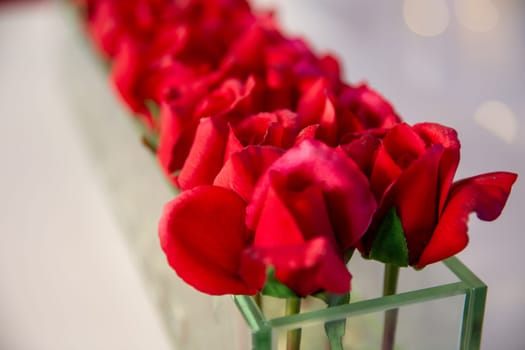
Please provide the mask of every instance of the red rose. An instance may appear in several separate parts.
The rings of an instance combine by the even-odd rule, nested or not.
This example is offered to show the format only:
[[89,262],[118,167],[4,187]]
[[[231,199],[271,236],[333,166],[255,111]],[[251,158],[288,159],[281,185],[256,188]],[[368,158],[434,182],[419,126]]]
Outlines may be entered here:
[[154,32],[159,20],[159,13],[166,13],[169,9],[169,1],[163,0],[156,1],[138,0],[117,1],[113,0],[92,0],[85,3],[88,19],[88,28],[92,38],[102,53],[108,57],[114,57],[118,51],[121,40],[135,41],[136,43],[148,40]]
[[[357,119],[362,130],[374,128],[386,128],[391,127],[401,122],[401,118],[396,113],[391,105],[385,98],[375,91],[371,89],[364,83],[357,86],[347,86],[342,90],[337,99],[338,113],[346,114],[350,114]],[[340,128],[350,133],[354,129],[356,124],[344,127],[341,124]],[[353,121],[352,117],[341,117]]]
[[225,163],[229,160],[232,155],[249,145],[272,146],[279,149],[287,149],[293,145],[300,131],[296,114],[286,110],[269,113],[259,113],[243,119],[236,124],[230,123],[220,117],[202,118],[197,129],[195,139],[177,180],[182,190],[205,184],[211,184]]
[[206,75],[221,75],[225,72],[218,72],[217,68],[231,44],[255,19],[244,1],[209,1],[204,6],[198,1],[193,1],[185,5],[162,0],[157,4],[150,3],[142,4],[140,0],[136,0],[134,16],[143,13],[151,21],[141,26],[140,34],[132,34],[126,23],[114,24],[123,32],[118,35],[113,49],[114,63],[112,67],[112,80],[123,99],[133,112],[143,116],[148,126],[154,127],[152,117],[146,105],[146,101],[153,101],[159,105],[177,95],[179,96],[196,84],[203,81]]
[[340,83],[339,66],[337,60],[330,56],[317,57],[305,42],[299,38],[287,38],[280,31],[272,16],[260,16],[232,45],[221,63],[221,69],[226,71],[228,75],[243,78],[249,75],[253,75],[262,80],[267,88],[267,104],[273,107],[270,109],[288,108],[294,110],[299,96],[303,94],[310,84],[322,76],[329,81],[330,89],[335,89]]
[[191,149],[201,118],[213,116],[219,116],[234,111],[237,106],[242,107],[241,101],[247,99],[253,89],[254,83],[251,78],[244,84],[237,80],[232,79],[226,80],[223,84],[213,91],[214,85],[220,81],[220,74],[213,73],[186,86],[179,86],[179,92],[172,99],[161,104],[161,116],[160,139],[157,155],[160,164],[169,179],[173,181],[176,186],[178,186],[175,173],[181,169]]
[[[182,193],[166,205],[159,226],[159,235],[161,244],[170,264],[182,279],[194,287],[208,294],[253,294],[261,289],[265,281],[266,273],[264,265],[249,262],[243,265],[243,256],[253,241],[253,232],[245,226],[245,205],[251,196],[256,182],[266,170],[283,152],[279,149],[267,146],[249,146],[234,154],[226,164],[215,180],[215,186],[198,186]],[[208,271],[201,275],[200,271]]]
[[252,198],[247,208],[247,226],[255,231],[253,244],[246,256],[249,261],[275,267],[275,277],[300,295],[307,295],[321,289],[337,293],[349,292],[350,285],[350,276],[343,258],[345,252],[357,243],[369,225],[376,205],[366,179],[355,164],[343,154],[317,141],[306,140],[297,146],[289,150],[268,168],[255,187]]
[[[359,119],[349,111],[337,112],[336,108],[341,110],[336,95],[343,86],[340,80],[338,61],[328,55],[318,59],[302,40],[285,38],[278,30],[270,17],[260,17],[245,29],[226,51],[217,69],[211,71],[188,69],[183,66],[169,70],[172,64],[159,71],[159,78],[153,77],[139,86],[154,93],[152,98],[161,100],[161,119],[158,157],[165,172],[177,186],[186,189],[202,184],[210,184],[232,151],[233,138],[224,133],[228,128],[221,124],[229,124],[242,145],[254,144],[269,144],[287,149],[297,140],[315,138],[333,146],[337,145],[342,135],[362,129]],[[299,118],[293,124],[277,126],[278,122],[268,126],[269,135],[260,143],[261,130],[266,131],[261,113],[266,112],[272,113],[285,109],[298,112]],[[201,156],[213,158],[211,166],[200,160]],[[222,119],[201,123],[200,118]],[[352,101],[352,110],[356,110],[360,101]],[[255,123],[250,116],[256,114],[259,121]],[[213,139],[207,140],[208,132],[212,132]],[[229,151],[224,153],[227,142]],[[243,123],[244,118],[250,119]]]
[[301,118],[302,127],[309,125],[319,125],[314,137],[329,145],[334,146],[344,143],[355,133],[369,129],[391,127],[401,122],[400,118],[395,112],[389,102],[377,93],[363,84],[356,87],[339,85],[335,87],[324,77],[320,77],[309,85],[300,97],[298,105],[298,113]]
[[[193,34],[190,41],[195,42],[192,47],[199,47],[201,51],[208,48],[216,51],[233,40],[231,35],[238,35],[238,27],[233,27],[248,17],[254,18],[246,0],[196,0],[181,2],[169,0],[83,0],[81,6],[85,7],[89,32],[102,53],[109,57],[113,57],[117,52],[122,39],[132,40],[138,43],[148,43],[162,27],[183,24],[193,27]],[[210,49],[205,54],[210,54]],[[206,45],[208,39],[210,44]]]
[[[250,146],[232,155],[215,181],[215,186],[202,185],[186,191],[166,205],[159,230],[162,245],[171,265],[183,279],[201,291],[212,294],[238,293],[251,294],[261,289],[265,281],[267,268],[273,267],[276,278],[299,295],[307,295],[322,290],[338,293],[349,292],[351,276],[345,265],[344,253],[358,242],[368,226],[376,206],[366,179],[357,167],[344,153],[328,147],[317,141],[306,140],[281,155],[279,149],[271,146]],[[203,274],[197,271],[210,271]]]
[[[369,177],[372,190],[379,202],[379,206],[370,229],[363,239],[362,251],[366,255],[370,255],[383,238],[380,234],[382,221],[388,219],[388,225],[392,226],[392,209],[400,221],[407,250],[406,264],[421,267],[441,260],[460,252],[467,244],[468,240],[466,223],[470,212],[476,212],[481,220],[493,220],[498,217],[505,204],[516,175],[502,172],[480,175],[454,183],[452,181],[459,162],[459,153],[460,145],[455,130],[437,124],[427,123],[417,124],[413,128],[403,123],[389,129],[377,130],[365,134],[342,147],[360,166]],[[388,256],[381,259],[389,260]]]

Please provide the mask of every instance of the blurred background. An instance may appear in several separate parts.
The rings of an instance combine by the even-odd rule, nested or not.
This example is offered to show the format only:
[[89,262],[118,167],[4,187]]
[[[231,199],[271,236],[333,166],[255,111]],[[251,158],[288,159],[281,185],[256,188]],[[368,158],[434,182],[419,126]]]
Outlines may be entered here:
[[[169,338],[157,313],[122,232],[131,217],[140,217],[142,222],[131,225],[136,231],[154,231],[161,205],[171,197],[151,158],[137,140],[137,136],[114,96],[80,32],[73,13],[62,3],[49,1],[13,2],[0,1],[0,251],[0,349],[13,350],[68,349],[169,349]],[[274,7],[287,33],[306,37],[317,51],[334,53],[341,59],[347,80],[353,83],[365,80],[392,102],[399,114],[409,123],[433,121],[456,128],[462,142],[462,159],[456,179],[501,169],[525,174],[525,2],[520,0],[256,0],[257,7]],[[525,276],[521,259],[525,240],[520,220],[525,202],[525,185],[520,177],[501,217],[493,223],[480,222],[473,216],[470,222],[470,246],[458,257],[489,285],[482,349],[525,350]],[[111,197],[134,186],[132,180],[116,177],[100,181],[100,162],[117,172],[126,169],[142,182],[150,182],[149,192],[137,194],[136,200],[154,199],[155,204],[136,213],[136,201],[128,201],[126,211],[115,214]],[[79,114],[88,115],[104,124],[121,146],[108,156],[93,130],[88,138],[83,129],[90,126],[77,118]],[[152,241],[145,242],[135,239],[134,247],[147,246],[143,260],[155,256],[161,266],[164,262],[153,234]]]

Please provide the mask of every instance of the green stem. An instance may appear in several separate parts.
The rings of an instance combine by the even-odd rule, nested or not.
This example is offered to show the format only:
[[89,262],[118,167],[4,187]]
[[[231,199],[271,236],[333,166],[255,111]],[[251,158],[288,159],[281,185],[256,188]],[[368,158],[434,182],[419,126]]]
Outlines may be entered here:
[[[287,350],[300,350],[301,334],[301,328],[297,329],[291,330],[287,332]],[[286,316],[291,315],[299,313],[301,301],[300,298],[288,298],[286,301]]]
[[[385,312],[384,325],[382,344],[382,350],[393,350],[395,342],[395,336],[397,324],[398,312],[397,308]],[[383,289],[383,296],[392,295],[396,293],[399,273],[399,266],[391,264],[385,264],[384,276]]]
[[[330,350],[343,350],[343,338],[345,334],[346,330],[346,318],[342,319],[336,320],[325,323],[325,331],[329,342]],[[329,308],[341,305],[348,304],[350,300],[350,294],[339,295],[330,293],[326,293],[326,302]]]
[[254,301],[261,311],[263,311],[262,300],[262,296],[260,292],[258,293],[256,293],[253,297]]
[[327,334],[330,350],[343,350],[343,337],[346,329],[346,319],[338,320],[325,323],[325,330]]

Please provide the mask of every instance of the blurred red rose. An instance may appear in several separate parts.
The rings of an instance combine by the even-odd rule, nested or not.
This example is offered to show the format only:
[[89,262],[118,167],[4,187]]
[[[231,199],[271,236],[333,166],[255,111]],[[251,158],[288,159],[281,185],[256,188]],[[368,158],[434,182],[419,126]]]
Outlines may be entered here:
[[[394,110],[392,106],[384,97],[374,90],[368,87],[365,83],[355,86],[346,86],[338,96],[338,104],[339,108],[338,112],[343,112],[350,113],[358,120],[362,130],[377,128],[386,128],[394,126],[402,121]],[[346,119],[353,119],[346,117]]]
[[[158,156],[164,170],[178,186],[177,179],[172,175],[182,169],[184,161],[190,152],[201,118],[217,117],[235,126],[238,131],[245,135],[242,144],[251,144],[246,133],[239,130],[253,121],[247,121],[244,126],[240,125],[243,119],[262,113],[277,113],[281,110],[300,111],[299,121],[293,128],[300,128],[293,133],[300,133],[302,138],[315,137],[322,139],[327,131],[332,133],[335,126],[329,119],[336,117],[317,110],[310,110],[308,100],[299,107],[304,94],[311,94],[312,87],[320,78],[329,90],[340,87],[339,65],[332,56],[317,57],[302,40],[286,38],[277,28],[271,16],[266,15],[257,18],[245,28],[226,50],[217,67],[209,66],[209,72],[201,67],[197,70],[176,68],[172,73],[168,73],[168,64],[162,75],[141,86],[151,92],[164,91],[155,93],[153,99],[160,99],[161,111],[160,131],[161,135]],[[269,129],[272,135],[265,142],[279,133],[272,125]],[[319,124],[301,133],[301,128]],[[284,135],[284,144],[290,136]],[[119,79],[126,84],[126,78]],[[292,145],[284,145],[284,149]]]

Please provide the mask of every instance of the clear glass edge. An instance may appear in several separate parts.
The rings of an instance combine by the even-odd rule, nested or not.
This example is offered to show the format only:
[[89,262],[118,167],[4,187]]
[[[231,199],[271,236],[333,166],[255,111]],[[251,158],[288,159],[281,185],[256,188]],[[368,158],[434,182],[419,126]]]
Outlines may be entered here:
[[383,311],[417,303],[464,294],[466,298],[463,321],[462,344],[472,337],[468,334],[473,333],[473,329],[481,328],[481,324],[483,317],[487,286],[467,267],[455,256],[442,261],[445,265],[459,280],[458,282],[386,296],[320,310],[311,311],[289,316],[267,320],[251,296],[241,295],[232,295],[233,299],[239,310],[251,329],[252,333],[268,331],[272,329],[286,330],[361,315],[367,313]]

